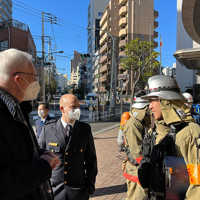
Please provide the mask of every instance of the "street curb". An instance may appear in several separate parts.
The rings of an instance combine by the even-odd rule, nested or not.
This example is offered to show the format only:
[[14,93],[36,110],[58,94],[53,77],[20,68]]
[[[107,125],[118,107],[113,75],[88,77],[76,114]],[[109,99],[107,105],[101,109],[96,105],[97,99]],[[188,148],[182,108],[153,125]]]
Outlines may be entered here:
[[115,124],[115,125],[108,127],[98,131],[94,132],[93,133],[94,136],[103,132],[108,131],[115,128],[119,127],[119,124]]

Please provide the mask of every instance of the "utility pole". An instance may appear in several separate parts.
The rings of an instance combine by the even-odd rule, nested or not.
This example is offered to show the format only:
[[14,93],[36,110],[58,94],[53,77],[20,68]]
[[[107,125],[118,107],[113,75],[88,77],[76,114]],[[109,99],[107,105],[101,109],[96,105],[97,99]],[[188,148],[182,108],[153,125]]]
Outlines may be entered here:
[[43,102],[47,101],[46,100],[45,84],[45,42],[44,37],[45,39],[44,32],[44,22],[50,22],[52,24],[57,24],[57,17],[54,16],[50,13],[42,12],[42,69],[43,67],[42,74],[42,90]]
[[114,36],[110,34],[109,35],[111,36],[112,40],[112,59],[111,72],[110,89],[110,99],[109,97],[110,103],[109,110],[110,116],[112,113],[115,114],[116,99],[116,95],[117,79],[117,65],[116,48],[117,38]]
[[44,39],[44,12],[42,12],[42,88],[43,102],[47,101],[46,100],[45,87],[45,59],[44,61],[45,57],[45,51],[44,42],[45,44]]
[[110,76],[110,89],[109,93],[110,93],[109,101],[110,101],[109,109],[110,117],[113,112],[115,108],[116,104],[116,94],[117,78],[117,58],[116,53],[117,41],[117,37],[113,35],[108,31],[99,29],[99,28],[94,29],[90,27],[86,28],[89,30],[99,30],[107,34],[111,38],[112,42],[112,62]]

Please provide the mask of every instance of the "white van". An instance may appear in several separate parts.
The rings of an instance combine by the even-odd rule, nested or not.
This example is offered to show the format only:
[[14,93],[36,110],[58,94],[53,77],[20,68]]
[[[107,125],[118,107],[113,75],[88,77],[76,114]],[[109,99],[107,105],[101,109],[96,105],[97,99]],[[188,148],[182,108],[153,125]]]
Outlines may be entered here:
[[98,98],[97,94],[93,93],[88,93],[86,96],[85,101],[86,107],[90,110],[95,110],[97,107],[98,102]]

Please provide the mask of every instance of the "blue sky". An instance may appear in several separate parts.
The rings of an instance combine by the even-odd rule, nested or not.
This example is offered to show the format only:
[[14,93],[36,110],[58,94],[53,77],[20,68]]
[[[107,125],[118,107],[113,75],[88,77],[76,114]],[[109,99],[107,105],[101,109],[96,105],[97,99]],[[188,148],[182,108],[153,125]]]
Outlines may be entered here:
[[[56,60],[58,71],[62,73],[67,73],[70,77],[70,60],[73,56],[73,51],[76,50],[83,53],[87,52],[87,20],[89,0],[75,0],[71,1],[67,0],[28,0],[13,0],[13,18],[18,20],[26,24],[28,24],[34,38],[35,44],[36,42],[37,51],[41,51],[41,32],[42,34],[41,16],[40,12],[42,11],[50,13],[56,16],[60,25],[53,25],[53,26],[49,23],[45,23],[45,35],[50,36],[54,39],[52,43],[53,52],[56,48],[57,51],[62,50],[64,51],[63,56],[56,56]],[[168,0],[167,2],[162,0],[154,0],[155,9],[159,12],[159,16],[157,20],[159,22],[159,26],[156,30],[162,38],[163,43],[162,52],[162,66],[171,66],[175,61],[173,54],[176,50],[176,0]],[[48,48],[47,44],[45,44],[46,52]],[[158,40],[159,43],[159,37]]]

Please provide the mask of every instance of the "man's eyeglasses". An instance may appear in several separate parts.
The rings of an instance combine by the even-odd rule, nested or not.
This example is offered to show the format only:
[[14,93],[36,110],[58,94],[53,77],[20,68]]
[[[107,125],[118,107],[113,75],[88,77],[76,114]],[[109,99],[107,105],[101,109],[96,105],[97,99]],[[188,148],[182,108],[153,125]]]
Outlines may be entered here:
[[24,74],[34,76],[37,80],[39,76],[38,75],[38,74],[29,73],[23,72],[16,72],[12,75],[16,76],[14,75],[20,74]]

